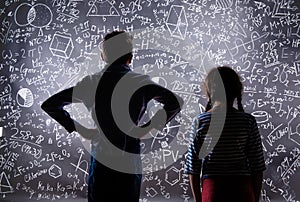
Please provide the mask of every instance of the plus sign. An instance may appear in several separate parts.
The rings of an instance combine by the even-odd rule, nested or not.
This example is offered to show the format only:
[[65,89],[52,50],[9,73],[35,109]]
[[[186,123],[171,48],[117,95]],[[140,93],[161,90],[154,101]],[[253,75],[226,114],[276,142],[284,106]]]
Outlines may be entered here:
[[1,9],[0,10],[0,15],[4,14],[5,12],[5,8]]

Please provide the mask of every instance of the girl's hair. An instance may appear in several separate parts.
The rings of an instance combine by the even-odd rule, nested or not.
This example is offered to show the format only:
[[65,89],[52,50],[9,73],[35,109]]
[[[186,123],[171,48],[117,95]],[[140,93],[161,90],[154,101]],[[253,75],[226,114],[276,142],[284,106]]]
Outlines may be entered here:
[[242,94],[243,86],[239,76],[232,68],[225,66],[221,66],[219,67],[213,68],[208,74],[205,80],[205,85],[206,91],[208,98],[208,102],[206,107],[206,111],[211,110],[212,106],[215,101],[221,101],[229,103],[233,103],[234,100],[237,99],[237,104],[239,112],[240,111],[244,111],[242,104]]

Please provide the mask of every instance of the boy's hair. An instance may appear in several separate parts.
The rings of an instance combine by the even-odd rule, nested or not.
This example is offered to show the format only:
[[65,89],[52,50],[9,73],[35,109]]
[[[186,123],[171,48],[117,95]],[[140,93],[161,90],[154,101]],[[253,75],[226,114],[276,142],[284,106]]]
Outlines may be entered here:
[[126,63],[128,60],[132,58],[132,53],[133,47],[132,40],[132,36],[124,31],[114,31],[112,32],[107,34],[104,38],[102,44],[103,53],[105,58],[105,61],[110,64],[116,62]]
[[[242,96],[243,86],[239,76],[232,68],[225,66],[219,66],[221,67],[214,68],[209,72],[205,80],[205,84],[206,92],[208,96],[209,99],[206,107],[206,111],[210,110],[212,107],[212,103],[218,100],[219,101],[225,101],[228,103],[233,103],[234,100],[237,99],[237,104],[239,112],[240,111],[244,111],[241,101],[242,101]],[[225,90],[225,94],[224,96],[224,92]]]

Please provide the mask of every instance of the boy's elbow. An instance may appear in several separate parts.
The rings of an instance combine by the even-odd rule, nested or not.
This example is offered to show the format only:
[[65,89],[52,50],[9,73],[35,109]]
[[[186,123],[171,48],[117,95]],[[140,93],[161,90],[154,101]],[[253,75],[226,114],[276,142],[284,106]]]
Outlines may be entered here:
[[41,110],[42,108],[45,112],[47,108],[47,102],[46,101],[41,104]]
[[179,112],[181,110],[184,104],[184,101],[181,97],[177,96],[176,95],[178,104]]
[[176,103],[175,101],[171,108],[169,109],[172,109],[173,112],[172,113],[176,114],[180,112],[182,109],[184,102],[182,98],[178,96],[176,96]]
[[51,108],[50,104],[48,100],[44,101],[41,105],[41,109],[47,112],[47,110],[48,112]]

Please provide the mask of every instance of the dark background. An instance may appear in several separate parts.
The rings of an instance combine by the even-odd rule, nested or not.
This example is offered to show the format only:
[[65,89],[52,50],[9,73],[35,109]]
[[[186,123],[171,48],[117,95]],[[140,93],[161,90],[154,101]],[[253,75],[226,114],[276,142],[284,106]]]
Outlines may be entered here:
[[[267,168],[265,172],[262,193],[263,201],[300,201],[299,185],[300,131],[300,76],[300,5],[299,1],[285,0],[268,0],[264,1],[236,0],[187,0],[183,1],[165,0],[102,1],[64,0],[31,1],[3,0],[0,4],[0,126],[2,130],[0,140],[0,201],[62,201],[71,200],[84,201],[86,196],[88,167],[89,161],[88,142],[75,134],[69,134],[41,110],[40,105],[47,98],[57,92],[75,84],[85,76],[101,70],[104,64],[100,58],[99,44],[105,34],[116,29],[122,29],[133,33],[134,38],[135,52],[132,67],[134,71],[150,75],[156,81],[175,92],[185,99],[184,109],[168,126],[163,133],[151,133],[142,145],[144,169],[144,173],[141,201],[193,201],[187,176],[183,172],[183,164],[188,142],[188,130],[193,117],[197,114],[203,112],[206,101],[202,87],[203,79],[210,68],[219,65],[229,65],[239,72],[244,83],[244,93],[243,102],[245,110],[256,117],[262,137]],[[73,117],[88,126],[93,125],[89,114],[82,105],[73,105],[68,107]],[[150,103],[149,114],[158,107],[156,103]]]

